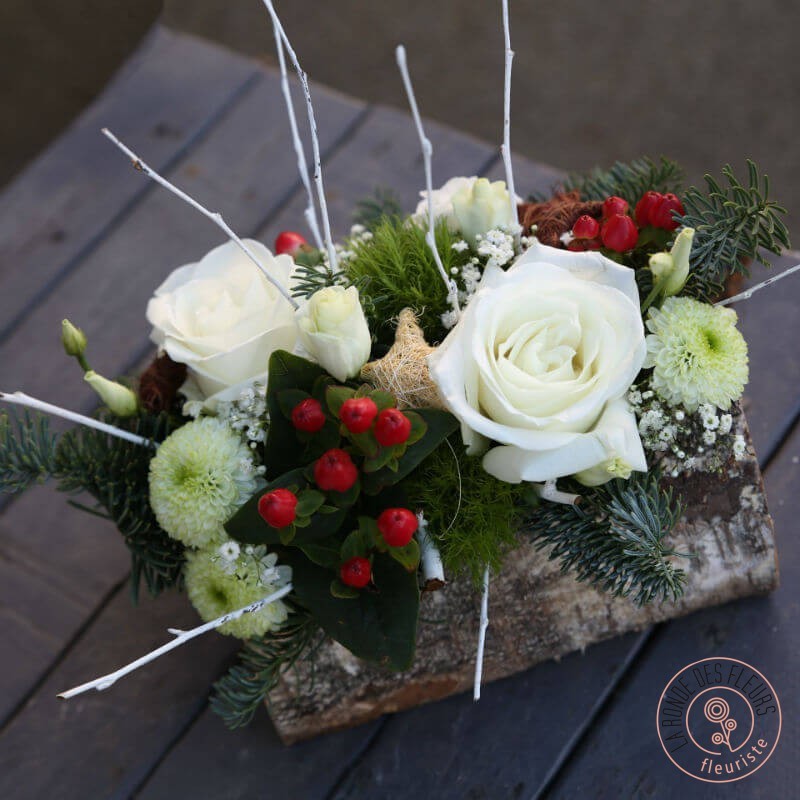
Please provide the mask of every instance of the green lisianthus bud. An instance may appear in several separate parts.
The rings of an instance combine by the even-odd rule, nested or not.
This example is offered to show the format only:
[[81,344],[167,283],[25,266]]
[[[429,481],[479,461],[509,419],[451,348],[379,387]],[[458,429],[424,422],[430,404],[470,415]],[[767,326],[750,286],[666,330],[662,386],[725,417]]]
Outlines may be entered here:
[[71,323],[67,318],[62,321],[62,343],[68,356],[79,358],[83,357],[87,344],[87,339],[83,331]]
[[133,416],[138,411],[138,399],[132,390],[117,382],[109,380],[89,369],[84,375],[84,379],[95,391],[111,412],[121,417]]
[[664,298],[676,295],[682,290],[688,278],[689,272],[689,259],[695,230],[691,228],[683,228],[677,236],[669,253],[664,252],[651,255],[649,266],[655,281],[655,287]]

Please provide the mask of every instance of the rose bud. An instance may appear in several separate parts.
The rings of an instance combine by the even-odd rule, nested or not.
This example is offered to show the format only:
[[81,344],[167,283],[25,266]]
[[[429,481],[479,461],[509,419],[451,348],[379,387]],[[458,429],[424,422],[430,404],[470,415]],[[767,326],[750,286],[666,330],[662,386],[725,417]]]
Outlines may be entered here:
[[660,228],[668,230],[673,230],[677,228],[679,223],[673,216],[674,211],[681,216],[685,213],[684,208],[679,198],[674,193],[668,193],[663,195],[659,203],[652,208],[650,215],[651,225]]
[[67,355],[78,358],[83,357],[87,344],[87,339],[83,331],[75,326],[69,320],[65,319],[62,322],[62,344]]
[[600,231],[600,226],[597,220],[589,215],[582,215],[575,223],[572,230],[572,235],[577,239],[593,239],[597,237]]
[[84,379],[98,395],[112,413],[120,417],[127,417],[135,415],[138,410],[138,400],[136,394],[129,388],[117,382],[109,380],[89,369],[84,375]]
[[662,196],[659,192],[653,191],[648,191],[640,198],[635,207],[635,216],[637,224],[641,227],[652,225],[652,215],[653,209],[662,201]]
[[295,519],[298,500],[294,493],[284,488],[279,488],[266,493],[258,501],[258,511],[261,517],[271,526],[278,529],[288,527]]
[[358,471],[350,456],[346,451],[339,449],[331,449],[326,452],[314,463],[314,479],[321,490],[328,491],[346,492],[358,481]]
[[602,215],[603,219],[609,219],[617,214],[626,214],[628,210],[629,206],[628,202],[622,198],[617,196],[610,196],[602,203]]
[[408,417],[396,408],[389,408],[381,411],[375,424],[374,435],[380,445],[388,447],[404,443],[409,437],[412,425]]
[[634,248],[638,239],[638,231],[634,222],[628,215],[616,214],[610,218],[604,223],[601,234],[603,245],[607,248],[619,252],[625,252]]
[[283,231],[275,238],[274,251],[276,255],[286,254],[294,257],[299,251],[309,248],[308,241],[300,234],[293,231]]
[[345,401],[340,410],[339,416],[348,431],[355,434],[359,434],[368,431],[371,426],[373,421],[378,413],[378,408],[374,401],[368,397],[362,397],[360,398],[351,398]]
[[325,424],[326,418],[319,401],[313,398],[307,398],[299,403],[292,409],[291,416],[291,420],[294,427],[298,430],[309,433],[317,433]]
[[377,526],[383,538],[388,545],[394,547],[404,547],[410,542],[418,527],[418,520],[415,514],[406,508],[390,508],[384,510],[377,519]]

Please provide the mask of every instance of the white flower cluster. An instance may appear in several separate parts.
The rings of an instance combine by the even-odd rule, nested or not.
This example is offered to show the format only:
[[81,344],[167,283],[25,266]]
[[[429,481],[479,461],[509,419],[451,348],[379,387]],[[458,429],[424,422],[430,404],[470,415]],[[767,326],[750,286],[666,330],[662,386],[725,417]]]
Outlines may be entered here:
[[514,239],[513,235],[503,229],[497,228],[489,231],[484,235],[476,235],[478,255],[484,258],[486,268],[492,266],[503,267],[510,263],[515,257]]
[[[266,442],[268,423],[266,396],[266,384],[257,382],[253,386],[245,388],[236,400],[219,403],[217,409],[217,417],[239,433],[252,449]],[[263,474],[263,468],[258,468],[259,474]]]
[[[335,249],[340,263],[344,263],[354,258],[357,250],[359,246],[373,240],[373,233],[364,226],[360,224],[354,224],[350,230],[350,234],[344,246],[338,242],[334,244]],[[323,251],[322,256],[323,263],[327,268],[328,262],[327,252]]]
[[627,397],[637,415],[639,432],[645,449],[664,461],[670,475],[676,478],[680,473],[695,470],[710,472],[720,470],[731,455],[737,460],[741,460],[746,452],[746,445],[742,435],[733,433],[734,416],[730,413],[720,411],[712,404],[701,404],[693,414],[680,407],[670,406],[663,402],[646,385],[632,388]]
[[212,556],[212,560],[217,562],[219,567],[225,574],[235,576],[242,580],[256,580],[265,586],[273,584],[279,587],[291,580],[291,568],[287,566],[277,566],[277,554],[269,553],[264,545],[246,545],[243,550],[239,543],[230,538],[218,547],[216,555]]

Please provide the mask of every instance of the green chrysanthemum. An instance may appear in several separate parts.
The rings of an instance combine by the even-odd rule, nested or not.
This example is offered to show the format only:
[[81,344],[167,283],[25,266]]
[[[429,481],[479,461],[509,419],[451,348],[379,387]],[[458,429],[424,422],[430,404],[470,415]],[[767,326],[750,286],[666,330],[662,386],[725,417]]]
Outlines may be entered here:
[[669,297],[659,309],[651,308],[646,325],[650,333],[647,337],[648,354],[645,367],[654,367],[650,385],[658,395],[672,405],[681,405],[694,412],[704,402],[725,410],[741,396],[748,379],[748,365],[747,344],[736,327],[737,315],[732,309],[699,302],[687,297]]
[[[202,619],[207,622],[262,599],[283,587],[291,579],[291,568],[283,566],[276,566],[277,555],[257,552],[250,548],[232,563],[217,546],[188,552],[184,573],[186,589],[190,600]],[[288,618],[288,609],[282,600],[277,600],[256,611],[248,613],[219,627],[219,632],[243,639],[263,636],[267,632],[279,627]]]
[[161,527],[172,537],[190,546],[199,547],[221,540],[224,535],[223,526],[233,514],[257,489],[257,479],[250,452],[238,435],[224,423],[212,417],[205,417],[188,423],[176,431],[161,444],[155,457],[151,460],[149,479],[151,505]]

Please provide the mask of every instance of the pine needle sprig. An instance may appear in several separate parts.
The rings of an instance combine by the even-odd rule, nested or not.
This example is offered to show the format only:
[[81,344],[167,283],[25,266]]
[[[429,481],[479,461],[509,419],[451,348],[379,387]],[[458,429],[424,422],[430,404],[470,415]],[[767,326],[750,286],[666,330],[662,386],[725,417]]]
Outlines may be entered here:
[[26,412],[21,418],[13,412],[0,412],[0,492],[13,493],[23,491],[36,482],[42,483],[56,471],[56,453],[57,437],[50,432],[48,419],[40,416],[33,416]]
[[270,692],[277,684],[282,672],[292,667],[306,652],[318,637],[319,627],[309,615],[294,613],[279,630],[267,634],[261,639],[247,640],[239,654],[239,662],[214,684],[214,691],[210,703],[212,710],[222,718],[228,728],[235,729],[247,725]]
[[586,200],[603,200],[613,195],[622,197],[633,207],[645,192],[651,190],[662,192],[677,192],[682,185],[685,173],[677,162],[662,156],[658,163],[647,157],[636,159],[630,162],[617,162],[607,170],[596,169],[586,174],[570,174],[564,184],[564,191],[579,190],[582,198]]
[[[131,589],[134,601],[138,599],[139,586],[142,582],[153,595],[180,583],[183,563],[183,547],[167,535],[158,525],[149,502],[149,464],[153,451],[146,447],[85,427],[76,427],[59,436],[52,432],[48,417],[27,414],[11,423],[5,412],[0,418],[0,491],[15,492],[51,477],[57,481],[59,490],[72,494],[87,492],[95,501],[96,507],[81,507],[113,522],[121,532],[131,553]],[[165,413],[159,416],[143,414],[135,421],[108,416],[105,421],[157,442],[163,441],[175,425]]]
[[770,188],[768,176],[760,177],[758,168],[753,161],[747,160],[747,182],[743,184],[735,175],[729,164],[721,170],[727,186],[710,175],[705,176],[706,192],[692,187],[683,196],[685,213],[679,220],[681,226],[695,228],[695,234],[691,257],[690,280],[684,292],[703,300],[714,299],[728,276],[737,272],[747,275],[746,261],[753,258],[765,265],[770,266],[761,253],[762,249],[777,255],[790,246],[788,231],[781,217],[787,210],[769,198]]
[[676,600],[682,595],[686,578],[685,570],[675,567],[670,558],[687,555],[673,550],[665,541],[681,517],[681,503],[673,498],[672,489],[661,488],[657,471],[635,474],[627,481],[618,479],[591,491],[581,486],[582,500],[577,507],[544,502],[534,511],[527,527],[537,549],[547,549],[549,558],[560,562],[562,572],[572,571],[577,580],[587,582],[616,597],[630,597],[640,606],[655,600]]
[[380,187],[375,189],[373,195],[357,202],[353,217],[353,224],[362,225],[368,230],[373,231],[384,218],[400,218],[404,213],[398,197],[393,189]]
[[335,272],[331,270],[325,260],[325,255],[322,251],[315,250],[305,253],[298,253],[294,258],[296,266],[292,276],[292,295],[296,298],[307,298],[323,288],[338,285],[348,287],[351,283],[344,272]]

